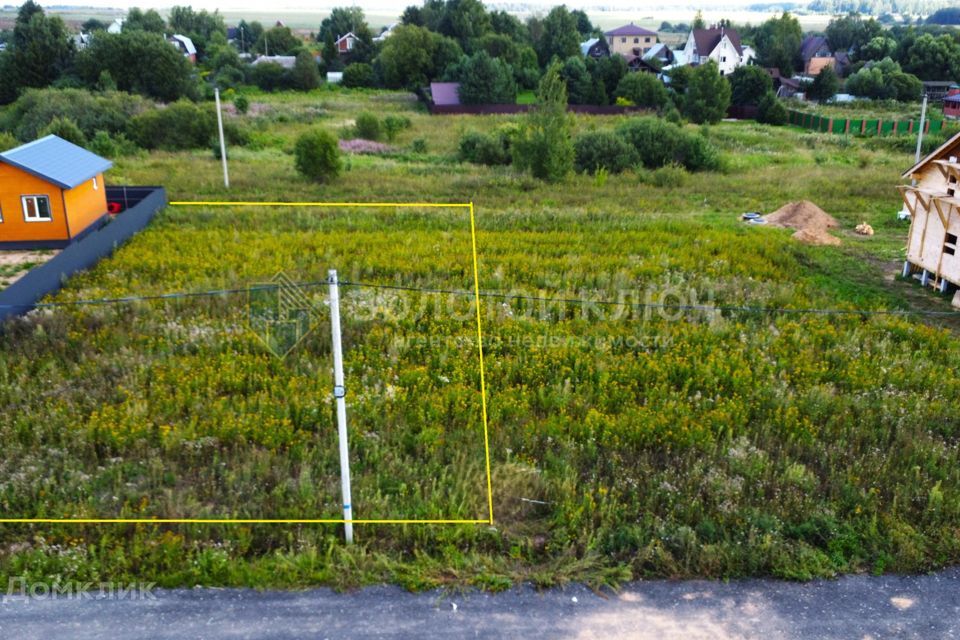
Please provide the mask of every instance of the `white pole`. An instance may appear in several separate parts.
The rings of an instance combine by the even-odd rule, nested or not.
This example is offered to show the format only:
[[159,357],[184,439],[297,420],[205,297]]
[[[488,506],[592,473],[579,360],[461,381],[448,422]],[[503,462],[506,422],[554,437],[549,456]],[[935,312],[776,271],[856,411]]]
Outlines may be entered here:
[[332,344],[334,367],[334,394],[337,404],[337,415],[341,476],[343,511],[345,523],[345,539],[348,544],[353,544],[351,489],[345,397],[339,302],[339,292],[337,270],[328,271],[331,318]]
[[229,182],[228,165],[225,142],[220,100],[219,89],[215,87],[215,99],[218,125],[220,149],[223,168],[224,180],[224,184],[226,188],[229,188]]
[[915,163],[919,163],[921,156],[921,151],[925,122],[925,117],[928,99],[926,93],[924,93],[922,105],[921,117],[920,122],[915,157]]

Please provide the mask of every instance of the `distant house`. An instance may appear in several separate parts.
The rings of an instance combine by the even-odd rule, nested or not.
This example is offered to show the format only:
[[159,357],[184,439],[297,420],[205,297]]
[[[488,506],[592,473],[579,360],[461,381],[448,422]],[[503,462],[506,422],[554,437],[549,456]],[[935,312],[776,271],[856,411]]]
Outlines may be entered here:
[[601,38],[593,38],[580,43],[581,54],[585,57],[597,59],[604,57],[608,57],[610,54],[610,50],[609,45],[605,39]]
[[86,49],[89,45],[92,39],[90,34],[84,33],[79,33],[72,36],[72,40],[74,44],[75,50],[80,51]]
[[836,59],[828,44],[826,37],[818,35],[812,35],[804,38],[801,45],[801,55],[803,62],[803,74],[809,76],[815,76],[819,74],[822,69],[828,66],[832,67],[836,72]]
[[384,42],[389,36],[393,35],[394,29],[398,26],[397,23],[390,23],[380,34],[373,38],[373,42]]
[[263,64],[272,63],[277,64],[286,69],[293,69],[296,62],[296,56],[282,56],[276,55],[274,56],[259,56],[252,62],[252,66],[257,66]]
[[717,64],[721,75],[729,75],[738,67],[744,64],[744,53],[739,34],[736,30],[715,26],[708,29],[695,29],[691,31],[683,50],[685,63],[696,66],[712,60]]
[[631,23],[610,31],[604,34],[611,53],[625,56],[643,56],[657,41],[657,33],[643,28]]
[[434,105],[441,106],[452,106],[461,104],[459,96],[459,83],[443,82],[432,82],[430,85],[431,99]]
[[338,52],[342,55],[352,52],[358,39],[352,32],[351,32],[337,38],[335,44]]
[[[911,222],[907,243],[907,253],[902,275],[918,277],[923,285],[931,285],[944,294],[960,286],[960,254],[958,248],[960,233],[960,217],[956,210],[960,201],[957,197],[960,180],[960,134],[957,134],[902,174],[901,178],[916,184],[899,186],[906,210],[910,213]],[[955,306],[960,305],[960,294],[956,294],[953,301]]]
[[117,18],[108,26],[107,31],[110,34],[118,34],[122,32],[123,26],[125,19],[121,18]]
[[955,85],[953,81],[923,81],[923,91],[929,100],[937,101],[943,99]]
[[182,55],[193,63],[196,63],[197,57],[197,51],[191,38],[179,34],[175,34],[168,37],[167,41],[177,48],[181,53]]
[[779,98],[791,98],[802,92],[802,81],[798,78],[787,77],[781,76],[779,69],[775,68],[763,68],[771,78],[774,91]]
[[634,72],[644,72],[648,73],[659,74],[661,67],[651,61],[644,58],[643,56],[630,54],[632,55],[623,56],[627,63],[628,70]]
[[58,248],[66,246],[97,226],[108,214],[103,173],[113,166],[111,162],[54,135],[51,135],[0,154],[0,248]]
[[954,84],[948,91],[946,96],[943,99],[943,113],[946,118],[951,119],[960,119],[960,86]]
[[663,43],[657,43],[646,52],[642,57],[645,61],[658,64],[660,68],[674,64],[676,61],[676,56],[669,46]]

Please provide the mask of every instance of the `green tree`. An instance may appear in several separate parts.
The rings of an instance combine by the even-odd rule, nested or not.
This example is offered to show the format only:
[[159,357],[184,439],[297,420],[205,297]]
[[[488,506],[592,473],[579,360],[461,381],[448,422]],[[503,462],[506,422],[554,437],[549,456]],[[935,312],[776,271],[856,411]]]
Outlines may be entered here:
[[166,23],[162,16],[155,10],[151,9],[144,11],[137,7],[132,7],[128,12],[122,27],[122,31],[145,31],[153,33],[162,34],[166,33]]
[[628,74],[628,67],[624,57],[616,55],[599,58],[591,69],[592,74],[603,84],[605,94],[609,97],[613,97],[621,80]]
[[536,41],[535,48],[537,52],[540,64],[545,67],[555,57],[563,61],[572,56],[580,54],[580,35],[578,31],[576,18],[567,10],[564,5],[553,8],[542,22],[542,32]]
[[485,51],[481,51],[468,57],[464,57],[459,65],[460,69],[459,80],[460,84],[459,93],[460,101],[464,104],[516,104],[517,87],[512,70],[507,63],[497,58],[493,58]]
[[[567,89],[568,104],[606,104],[606,95],[598,97],[594,79],[588,71],[583,56],[577,55],[567,58],[563,63],[561,73]],[[602,85],[597,80],[597,84],[602,90]]]
[[684,114],[690,120],[696,123],[716,123],[725,117],[730,103],[731,90],[730,83],[721,75],[715,62],[711,60],[693,69],[691,74],[684,101]]
[[456,42],[422,27],[410,25],[403,25],[396,28],[391,36],[385,42],[377,60],[386,86],[392,88],[414,88],[424,85],[432,79],[440,76],[447,65],[459,61],[463,54]]
[[567,101],[566,86],[561,74],[561,64],[555,63],[548,68],[539,86],[536,105],[528,114],[522,130],[518,135],[512,146],[514,162],[520,170],[531,172],[533,176],[548,182],[559,182],[573,170],[574,150],[571,134],[572,124],[566,110]]
[[309,179],[318,182],[326,182],[336,178],[340,173],[342,166],[338,141],[333,135],[323,129],[315,128],[301,135],[297,140],[294,151],[295,161],[295,166],[300,173]]
[[8,85],[8,89],[3,92],[8,101],[14,99],[19,89],[33,87],[44,87],[50,85],[70,66],[74,52],[72,42],[68,36],[65,25],[58,16],[48,17],[39,6],[30,1],[20,7],[10,43],[11,50],[6,54],[9,58],[7,63],[3,65],[5,73],[1,84]]
[[328,31],[324,38],[324,42],[321,56],[324,62],[327,71],[331,72],[339,71],[345,67],[340,59],[339,52],[337,48],[335,38],[332,32]]
[[297,54],[294,67],[291,73],[291,82],[294,87],[302,91],[309,91],[318,87],[321,82],[317,64],[311,54],[307,51],[302,51]]
[[97,31],[105,31],[109,27],[108,23],[95,18],[90,18],[81,23],[81,31],[84,33],[91,33]]
[[785,11],[779,18],[771,18],[762,24],[757,30],[754,37],[757,54],[761,66],[778,68],[782,74],[789,77],[793,75],[795,69],[799,67],[801,60],[800,54],[803,35],[799,21]]
[[365,63],[355,63],[347,65],[343,72],[342,85],[347,88],[353,88],[372,87],[376,85],[376,77],[372,66]]
[[251,51],[254,45],[260,38],[264,30],[262,24],[256,20],[248,23],[244,20],[240,20],[237,29],[237,45],[243,53],[247,53]]
[[835,96],[839,88],[839,79],[832,66],[827,65],[823,68],[814,79],[807,91],[807,97],[822,103],[829,101]]
[[210,13],[205,10],[195,11],[191,7],[173,6],[170,11],[168,22],[169,29],[174,33],[190,37],[196,47],[198,59],[206,59],[208,47],[215,43],[218,36],[222,38],[221,42],[226,43],[226,28],[223,18],[218,11]]
[[869,63],[846,79],[846,90],[853,95],[875,99],[894,99],[904,101],[918,100],[922,92],[922,83],[917,77],[911,74],[904,73],[899,64],[889,58],[880,61]]
[[576,23],[577,30],[582,38],[589,38],[594,32],[594,27],[586,13],[580,9],[576,9],[570,12]]
[[788,119],[788,114],[784,106],[771,90],[764,95],[759,102],[757,121],[761,123],[781,126],[787,123]]
[[898,44],[896,40],[887,36],[876,36],[871,39],[859,49],[858,59],[866,61],[873,60],[881,60],[887,57],[892,57],[897,53]]
[[95,87],[102,72],[107,71],[115,82],[118,89],[141,94],[165,101],[174,101],[187,94],[190,87],[191,67],[184,57],[160,35],[141,31],[116,34],[100,33],[77,57],[77,72],[88,86]]
[[304,46],[304,42],[292,32],[290,28],[285,26],[277,26],[264,31],[255,44],[253,50],[258,53],[273,55],[297,55]]
[[702,15],[702,11],[698,10],[691,24],[691,30],[701,30],[706,28],[706,24],[704,19]]
[[321,22],[317,36],[317,42],[325,42],[328,37],[338,38],[351,32],[355,34],[363,29],[368,27],[363,10],[357,6],[349,7],[334,7],[331,11],[330,15]]
[[636,106],[659,110],[665,107],[669,101],[667,90],[656,76],[646,73],[628,73],[619,83],[615,92],[616,97],[628,100]]
[[906,49],[901,57],[902,66],[904,71],[911,73],[924,80],[949,80],[960,77],[960,44],[951,36],[946,34],[936,37],[928,33],[919,36]]
[[734,72],[728,76],[731,87],[731,103],[735,105],[757,105],[766,94],[772,90],[772,80],[769,74],[761,67],[750,65],[737,67]]
[[441,34],[455,40],[465,50],[470,51],[472,41],[489,33],[492,29],[489,15],[480,0],[447,0],[442,17],[437,30]]
[[883,26],[873,19],[864,20],[859,14],[851,13],[847,15],[831,20],[825,31],[829,46],[835,52],[844,52],[851,51],[857,55],[861,48],[873,38],[883,34]]

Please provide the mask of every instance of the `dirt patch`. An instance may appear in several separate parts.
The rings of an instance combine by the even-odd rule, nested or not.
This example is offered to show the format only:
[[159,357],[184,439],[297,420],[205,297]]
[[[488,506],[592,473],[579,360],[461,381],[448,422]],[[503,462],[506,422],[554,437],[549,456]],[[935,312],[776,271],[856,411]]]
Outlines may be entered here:
[[0,289],[12,284],[24,275],[31,269],[44,263],[55,256],[58,251],[0,251]]
[[809,244],[818,245],[840,245],[842,240],[830,234],[828,230],[840,227],[837,220],[810,201],[805,200],[789,203],[774,212],[763,217],[770,226],[795,229],[793,236],[796,240]]

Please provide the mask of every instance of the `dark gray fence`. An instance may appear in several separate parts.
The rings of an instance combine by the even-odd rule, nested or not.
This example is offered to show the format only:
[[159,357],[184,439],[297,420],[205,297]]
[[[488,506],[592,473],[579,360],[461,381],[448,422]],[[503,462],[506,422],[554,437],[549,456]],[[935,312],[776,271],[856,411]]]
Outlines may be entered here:
[[166,190],[160,187],[108,187],[106,194],[112,210],[118,212],[106,224],[65,248],[56,256],[44,264],[35,268],[13,284],[0,292],[0,327],[6,319],[29,312],[45,296],[57,291],[69,277],[80,271],[90,268],[103,258],[109,255],[148,224],[159,210],[167,206]]

